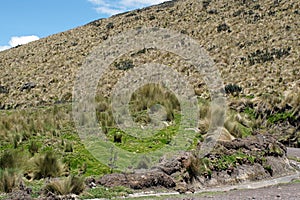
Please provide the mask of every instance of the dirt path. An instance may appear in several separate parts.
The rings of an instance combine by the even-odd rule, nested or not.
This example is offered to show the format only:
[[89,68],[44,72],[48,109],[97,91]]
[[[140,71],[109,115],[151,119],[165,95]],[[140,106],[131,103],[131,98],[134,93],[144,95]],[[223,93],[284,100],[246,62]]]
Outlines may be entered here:
[[[216,199],[223,199],[227,200],[236,199],[238,200],[243,199],[290,199],[300,199],[300,182],[291,183],[292,181],[300,178],[300,171],[292,175],[282,177],[270,180],[266,180],[257,182],[253,182],[245,183],[239,185],[227,186],[223,186],[214,188],[204,189],[193,194],[184,194],[180,195],[176,192],[168,193],[136,194],[130,195],[130,199],[134,199],[133,197],[140,199],[153,199],[181,200]],[[293,198],[297,196],[299,198]],[[172,197],[169,196],[172,195]]]
[[277,199],[294,200],[299,200],[300,198],[300,183],[294,183],[290,184],[284,184],[266,187],[264,188],[254,189],[234,190],[236,191],[223,192],[219,194],[212,194],[204,195],[201,197],[197,197],[175,198],[166,198],[169,200],[173,199],[180,200],[202,200],[206,199],[213,200],[247,200],[251,199],[262,200],[273,200]]
[[300,158],[300,148],[287,148],[287,156],[295,157]]

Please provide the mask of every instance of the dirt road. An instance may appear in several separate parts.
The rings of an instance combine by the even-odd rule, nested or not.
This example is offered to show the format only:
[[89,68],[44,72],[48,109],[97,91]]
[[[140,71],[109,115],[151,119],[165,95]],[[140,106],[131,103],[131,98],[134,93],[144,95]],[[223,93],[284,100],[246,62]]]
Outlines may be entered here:
[[196,197],[198,196],[193,197],[179,198],[166,198],[169,200],[175,200],[173,199],[180,200],[233,200],[248,200],[252,199],[259,200],[274,200],[278,199],[285,200],[299,200],[300,198],[300,183],[293,183],[291,184],[287,184],[272,186],[264,188],[255,189],[239,190],[232,191],[219,193],[220,194],[210,194],[202,195],[202,197]]

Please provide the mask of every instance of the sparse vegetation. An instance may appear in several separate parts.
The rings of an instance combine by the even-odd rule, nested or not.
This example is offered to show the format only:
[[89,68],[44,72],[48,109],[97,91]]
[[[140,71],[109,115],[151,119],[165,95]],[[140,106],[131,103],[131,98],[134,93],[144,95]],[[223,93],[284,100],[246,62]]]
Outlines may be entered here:
[[294,117],[293,118],[293,113],[291,112],[288,112],[284,113],[278,113],[272,114],[267,117],[268,122],[273,123],[271,124],[281,122],[285,121],[289,119],[293,119]]
[[116,197],[121,197],[128,196],[128,194],[132,194],[133,192],[132,190],[121,186],[111,188],[101,187],[103,186],[98,186],[98,187],[90,189],[83,193],[81,196],[82,199],[102,198],[108,198],[110,199]]
[[258,50],[254,52],[250,53],[250,55],[248,55],[249,64],[250,66],[255,64],[258,63],[262,63],[270,61],[272,61],[276,58],[277,59],[279,59],[290,54],[291,48],[292,47],[286,47],[288,48],[280,49],[276,49],[274,48],[270,50],[266,49],[262,50]]

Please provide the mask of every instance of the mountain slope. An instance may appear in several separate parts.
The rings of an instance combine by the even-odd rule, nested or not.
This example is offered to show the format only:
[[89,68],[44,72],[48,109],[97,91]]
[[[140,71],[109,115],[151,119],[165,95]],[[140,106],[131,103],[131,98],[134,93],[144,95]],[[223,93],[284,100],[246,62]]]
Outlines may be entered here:
[[[289,1],[275,1],[271,0],[255,1],[250,0],[194,1],[174,1],[151,7],[122,14],[106,19],[97,20],[86,25],[61,33],[56,34],[22,46],[5,51],[0,52],[0,85],[9,91],[0,93],[0,108],[10,108],[48,104],[63,100],[70,100],[74,78],[79,68],[88,54],[105,39],[126,30],[143,26],[151,27],[156,26],[170,29],[187,34],[197,40],[207,50],[221,72],[225,84],[232,83],[238,84],[244,88],[244,93],[248,95],[252,94],[259,95],[268,93],[274,95],[279,96],[299,83],[300,70],[299,61],[299,36],[300,32],[299,25],[299,2],[295,0]],[[32,82],[34,86],[30,91],[25,89],[21,91],[23,85]],[[193,83],[196,90],[201,81],[194,80]],[[109,81],[113,80],[111,76]]]

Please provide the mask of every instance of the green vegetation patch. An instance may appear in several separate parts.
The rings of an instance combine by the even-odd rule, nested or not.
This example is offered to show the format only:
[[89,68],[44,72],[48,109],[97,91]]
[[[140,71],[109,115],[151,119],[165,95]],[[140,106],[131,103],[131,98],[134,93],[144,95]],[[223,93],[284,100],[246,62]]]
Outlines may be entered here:
[[109,188],[101,186],[97,186],[96,188],[93,188],[86,191],[79,197],[82,199],[88,199],[99,198],[103,198],[110,199],[116,197],[125,197],[133,193],[133,190],[130,189],[122,186],[120,186]]
[[289,119],[289,118],[294,119],[296,118],[294,117],[292,112],[284,112],[282,113],[278,113],[272,114],[267,117],[268,122],[272,123],[272,124],[285,121]]

